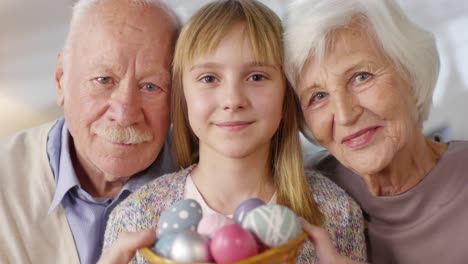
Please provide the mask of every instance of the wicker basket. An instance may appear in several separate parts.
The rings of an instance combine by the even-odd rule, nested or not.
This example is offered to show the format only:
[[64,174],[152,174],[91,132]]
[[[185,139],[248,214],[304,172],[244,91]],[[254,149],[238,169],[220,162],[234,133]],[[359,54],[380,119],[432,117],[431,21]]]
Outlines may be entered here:
[[[300,254],[302,246],[307,237],[306,233],[302,233],[302,234],[291,240],[287,243],[274,248],[269,249],[257,255],[243,260],[233,264],[250,264],[254,263],[273,264],[278,264],[283,263],[290,264],[295,263],[296,257]],[[180,264],[180,263],[167,259],[161,257],[157,255],[149,248],[146,247],[139,250],[145,259],[147,259],[150,264]],[[197,264],[196,262],[191,264]]]

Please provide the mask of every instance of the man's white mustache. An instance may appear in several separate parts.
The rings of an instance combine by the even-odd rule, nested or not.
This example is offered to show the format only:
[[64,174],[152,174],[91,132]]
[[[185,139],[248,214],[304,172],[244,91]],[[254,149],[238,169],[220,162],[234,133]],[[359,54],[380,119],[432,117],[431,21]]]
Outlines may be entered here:
[[99,126],[93,128],[93,133],[111,142],[121,144],[138,144],[149,141],[153,140],[153,135],[148,132],[143,132],[138,130],[133,127],[127,127],[113,126],[105,127]]

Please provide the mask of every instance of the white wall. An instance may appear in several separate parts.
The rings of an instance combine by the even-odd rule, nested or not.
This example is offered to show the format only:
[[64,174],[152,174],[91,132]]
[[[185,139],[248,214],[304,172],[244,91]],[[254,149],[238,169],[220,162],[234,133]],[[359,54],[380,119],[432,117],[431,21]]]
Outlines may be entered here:
[[[0,139],[15,131],[51,120],[61,115],[61,109],[56,106],[52,76],[56,53],[61,48],[67,29],[71,6],[74,0],[0,0],[0,125]],[[436,35],[442,58],[441,78],[434,99],[434,106],[431,112],[430,119],[425,125],[426,132],[442,126],[449,126],[451,139],[468,139],[468,123],[466,119],[468,111],[468,0],[399,0],[403,6],[417,23],[433,31]],[[208,1],[202,0],[171,0],[170,2],[185,20],[198,7]],[[282,16],[283,6],[286,0],[263,0]]]

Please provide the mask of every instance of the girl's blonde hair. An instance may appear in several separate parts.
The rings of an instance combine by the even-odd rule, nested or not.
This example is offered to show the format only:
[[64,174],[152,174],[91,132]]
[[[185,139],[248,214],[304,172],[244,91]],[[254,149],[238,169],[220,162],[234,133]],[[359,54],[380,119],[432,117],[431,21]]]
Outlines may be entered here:
[[[185,167],[198,162],[198,140],[189,125],[182,80],[184,67],[191,64],[195,57],[207,54],[214,51],[221,40],[235,23],[245,23],[245,36],[249,39],[255,59],[258,63],[266,63],[277,65],[282,69],[284,57],[282,38],[282,29],[281,22],[277,15],[266,6],[257,1],[247,0],[226,0],[212,2],[201,8],[188,22],[183,28],[176,45],[173,63],[173,77],[171,99],[173,131],[173,151],[178,166]],[[297,214],[310,222],[318,225],[322,223],[322,215],[315,202],[305,176],[304,167],[298,131],[298,121],[300,110],[294,91],[284,77],[284,83],[286,87],[283,109],[282,120],[277,131],[271,140],[270,153],[270,167],[277,193],[277,202],[290,208]]]

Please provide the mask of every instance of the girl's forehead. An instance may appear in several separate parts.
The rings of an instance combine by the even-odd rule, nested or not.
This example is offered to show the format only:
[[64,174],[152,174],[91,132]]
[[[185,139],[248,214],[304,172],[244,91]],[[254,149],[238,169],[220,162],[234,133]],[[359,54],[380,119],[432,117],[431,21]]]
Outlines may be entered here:
[[[257,34],[257,31],[249,29],[244,21],[239,21],[224,27],[220,31],[212,33],[210,38],[201,37],[200,34],[186,44],[190,44],[181,46],[180,54],[184,54],[181,58],[183,68],[191,67],[196,62],[212,56],[218,56],[223,53],[241,53],[248,49],[248,52],[254,62],[259,65],[275,65],[275,67],[281,68],[282,60],[283,56],[281,39],[271,34]],[[194,35],[188,37],[190,38]]]

